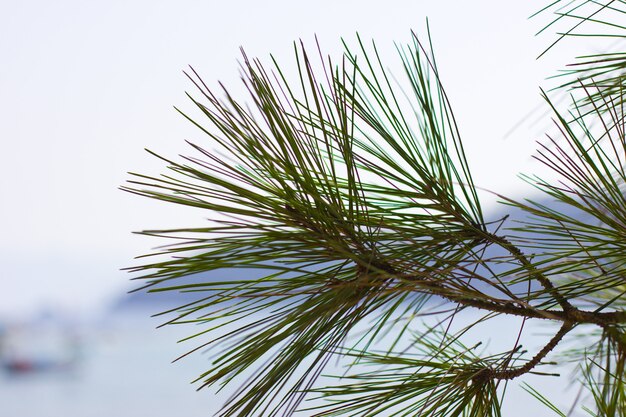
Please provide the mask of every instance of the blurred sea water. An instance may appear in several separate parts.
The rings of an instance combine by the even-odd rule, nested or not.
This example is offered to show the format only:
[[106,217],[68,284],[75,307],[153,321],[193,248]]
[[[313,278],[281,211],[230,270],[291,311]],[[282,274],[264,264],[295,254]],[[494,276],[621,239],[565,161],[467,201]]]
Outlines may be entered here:
[[[0,417],[132,417],[211,416],[219,409],[219,403],[209,390],[198,392],[189,384],[207,365],[206,357],[196,355],[174,364],[170,361],[186,351],[174,342],[181,336],[171,329],[154,330],[158,322],[135,313],[121,316],[111,317],[75,330],[80,334],[80,354],[72,366],[42,371],[11,373],[5,370],[0,373]],[[31,343],[39,343],[36,337]]]
[[[73,330],[80,338],[80,354],[74,366],[51,371],[16,374],[0,371],[0,417],[174,417],[208,417],[214,415],[235,387],[230,387],[217,394],[211,389],[196,390],[197,386],[189,383],[209,367],[208,356],[200,353],[193,354],[174,363],[170,361],[196,346],[197,342],[177,344],[177,340],[194,332],[187,326],[167,326],[158,330],[154,328],[164,320],[149,319],[149,312],[140,310],[111,315]],[[549,416],[550,412],[514,383],[508,389],[504,415],[508,417]],[[490,349],[496,350],[509,347],[518,329],[505,320],[495,320],[482,334],[468,335],[470,340],[484,339],[489,341]],[[567,405],[576,393],[565,393],[569,380],[566,372],[562,378],[546,377],[532,377],[533,385],[561,405]],[[540,346],[554,329],[548,327],[526,331],[525,347]],[[474,319],[470,314],[459,315],[458,324]],[[328,372],[341,374],[341,369],[331,367]],[[299,416],[307,416],[306,412]]]

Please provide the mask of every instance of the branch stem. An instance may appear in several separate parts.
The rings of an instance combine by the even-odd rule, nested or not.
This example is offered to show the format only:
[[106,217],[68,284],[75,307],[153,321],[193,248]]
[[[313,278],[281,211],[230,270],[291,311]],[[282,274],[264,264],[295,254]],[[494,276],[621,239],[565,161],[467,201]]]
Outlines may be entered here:
[[581,310],[573,306],[568,311],[548,309],[539,309],[519,302],[503,301],[490,301],[467,295],[461,294],[454,290],[446,287],[440,282],[430,279],[426,279],[412,275],[398,274],[394,276],[408,282],[417,287],[419,291],[441,297],[464,306],[471,307],[493,312],[529,318],[544,319],[581,324],[594,324],[603,327],[609,325],[626,322],[626,312],[619,311],[613,312],[598,312]]
[[503,380],[510,380],[523,375],[529,372],[541,362],[545,358],[547,354],[553,350],[567,333],[575,327],[574,323],[567,321],[563,323],[560,329],[544,347],[532,358],[525,364],[521,366],[502,370],[487,368],[479,372],[474,378],[474,380],[483,381],[494,379]]
[[539,282],[561,307],[565,313],[576,309],[558,290],[553,284],[550,279],[540,272],[520,249],[504,237],[489,233],[487,233],[487,239],[498,245],[507,251],[529,272],[530,276]]

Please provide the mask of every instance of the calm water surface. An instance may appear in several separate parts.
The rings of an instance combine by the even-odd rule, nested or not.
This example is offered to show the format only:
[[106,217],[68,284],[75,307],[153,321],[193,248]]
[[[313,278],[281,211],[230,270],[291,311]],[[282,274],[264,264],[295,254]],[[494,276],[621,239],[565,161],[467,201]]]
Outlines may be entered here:
[[[218,396],[208,390],[197,392],[190,382],[209,365],[206,356],[196,354],[174,364],[169,362],[190,348],[192,344],[181,345],[174,342],[179,338],[190,333],[190,328],[168,328],[156,330],[157,321],[133,315],[108,319],[84,331],[81,344],[81,358],[73,369],[57,372],[13,376],[0,372],[0,417],[210,417],[218,410],[227,393],[222,393]],[[541,417],[554,415],[514,384],[510,384],[504,416],[523,417],[530,415]],[[559,379],[542,377],[533,378],[534,386],[543,390],[559,403],[568,404],[575,393],[563,393],[569,381],[567,377]],[[494,349],[512,343],[510,336],[512,329],[503,322],[490,328],[488,337]],[[535,333],[525,342],[541,344],[545,337]],[[549,336],[551,329],[543,331]]]

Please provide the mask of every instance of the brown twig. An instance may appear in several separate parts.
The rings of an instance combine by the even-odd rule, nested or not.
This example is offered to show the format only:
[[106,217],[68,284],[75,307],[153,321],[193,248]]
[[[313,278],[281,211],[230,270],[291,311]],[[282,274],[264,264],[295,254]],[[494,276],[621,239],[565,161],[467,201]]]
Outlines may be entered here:
[[574,325],[573,322],[565,321],[558,332],[553,337],[536,355],[525,364],[523,366],[511,368],[499,371],[497,370],[490,370],[487,375],[491,379],[510,380],[520,376],[529,372],[542,361],[549,352],[553,350],[568,332],[573,329]]
[[520,249],[504,237],[488,233],[486,238],[490,241],[498,245],[509,252],[529,273],[532,278],[536,279],[561,307],[565,313],[576,308],[557,290],[557,289],[550,280],[550,279],[536,269],[532,263]]

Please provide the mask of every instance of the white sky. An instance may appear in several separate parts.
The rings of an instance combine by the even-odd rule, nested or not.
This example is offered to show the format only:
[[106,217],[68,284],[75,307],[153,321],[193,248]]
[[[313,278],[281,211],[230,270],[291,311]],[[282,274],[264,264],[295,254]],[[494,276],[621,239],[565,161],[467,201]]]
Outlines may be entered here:
[[202,135],[172,109],[172,105],[192,109],[183,92],[193,88],[180,71],[191,63],[211,86],[219,79],[237,91],[239,46],[244,46],[249,55],[266,59],[271,52],[282,62],[290,62],[292,41],[302,38],[310,44],[317,33],[326,52],[338,55],[342,35],[352,42],[358,30],[364,39],[375,38],[379,47],[393,49],[393,41],[409,42],[411,28],[424,34],[425,18],[429,18],[440,69],[461,129],[478,186],[514,196],[524,190],[515,174],[525,170],[540,130],[526,123],[505,141],[504,134],[539,103],[539,85],[565,63],[571,54],[562,49],[537,62],[534,57],[554,38],[550,36],[532,37],[542,22],[526,18],[547,3],[543,1],[386,1],[250,1],[128,1],[0,1],[0,138],[2,149],[0,168],[0,315],[35,311],[42,307],[61,307],[85,312],[128,286],[128,275],[118,270],[161,242],[131,235],[131,230],[198,225],[209,215],[132,196],[116,189],[128,179],[127,171],[157,174],[164,166],[142,150],[146,147],[168,156],[189,152],[183,140],[190,139],[210,147]]

